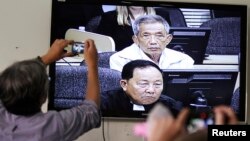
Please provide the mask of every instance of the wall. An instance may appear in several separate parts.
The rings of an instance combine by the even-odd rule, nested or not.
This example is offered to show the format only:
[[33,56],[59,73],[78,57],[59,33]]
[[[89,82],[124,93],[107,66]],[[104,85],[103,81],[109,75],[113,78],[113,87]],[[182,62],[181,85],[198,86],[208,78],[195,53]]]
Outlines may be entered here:
[[0,26],[0,41],[1,45],[0,50],[0,55],[2,59],[0,59],[0,70],[4,69],[7,66],[11,63],[17,60],[29,58],[33,57],[45,52],[49,46],[50,34],[50,22],[51,4],[50,0],[38,0],[34,1],[30,0],[24,0],[20,1],[16,0],[0,0],[0,15],[1,19]]
[[[0,27],[0,44],[1,42],[0,53],[1,58],[0,61],[0,71],[7,67],[11,63],[17,60],[31,58],[46,52],[49,46],[50,32],[51,4],[51,0],[0,0],[0,20],[1,18]],[[111,141],[128,141],[126,140],[135,141],[142,141],[143,139],[133,136],[132,132],[132,128],[135,122],[139,121],[117,120],[109,120],[105,120],[104,124],[101,128],[95,129],[84,135],[78,139],[78,141],[85,140],[92,140],[99,141],[103,140],[103,126],[106,140]],[[246,4],[250,6],[250,0],[210,0],[209,3]],[[198,0],[175,0],[175,2],[196,2],[205,3],[209,1]],[[248,114],[248,121],[250,121],[250,111]],[[248,7],[248,15],[250,15],[250,10]],[[248,26],[250,28],[249,19],[248,18]],[[248,77],[248,83],[250,78],[250,74]],[[248,28],[248,36],[250,33]],[[248,101],[250,101],[250,97],[248,97]],[[247,40],[250,40],[250,35]],[[248,55],[250,52],[248,49]],[[44,108],[46,110],[46,104]],[[249,65],[247,68],[249,69]]]

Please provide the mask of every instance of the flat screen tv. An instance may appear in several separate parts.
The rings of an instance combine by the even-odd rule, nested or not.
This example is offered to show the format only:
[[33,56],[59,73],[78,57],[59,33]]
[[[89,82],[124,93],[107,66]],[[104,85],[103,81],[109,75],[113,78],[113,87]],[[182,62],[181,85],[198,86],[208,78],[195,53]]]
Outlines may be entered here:
[[[165,83],[163,93],[170,96],[177,100],[182,101],[184,105],[189,106],[193,104],[199,104],[198,98],[202,97],[205,101],[204,106],[212,107],[216,105],[223,104],[230,105],[234,95],[235,91],[238,87],[236,86],[236,82],[238,75],[238,67],[233,68],[213,69],[205,69],[201,67],[199,69],[189,70],[165,70],[163,71]],[[228,88],[226,89],[221,89],[221,87]]]
[[[64,38],[66,31],[70,28],[95,32],[103,13],[104,14],[108,11],[115,10],[116,6],[139,6],[152,7],[156,9],[163,9],[164,14],[170,16],[165,19],[169,22],[172,29],[174,38],[177,36],[176,32],[183,34],[181,36],[199,43],[190,43],[178,38],[178,43],[185,43],[182,48],[187,51],[191,49],[195,52],[193,56],[196,62],[193,69],[171,70],[164,70],[164,89],[163,93],[168,95],[184,103],[184,105],[193,105],[192,99],[203,97],[210,108],[220,104],[230,105],[237,110],[237,115],[241,122],[246,122],[246,40],[247,6],[243,5],[215,4],[175,2],[153,1],[109,1],[104,0],[100,1],[66,0],[52,0],[51,39],[51,43],[58,38]],[[75,74],[70,70],[76,70],[80,67],[83,71],[85,69],[79,66],[81,61],[76,58],[72,58],[67,60],[61,60],[49,66],[49,74],[51,78],[49,96],[49,110],[58,110],[65,109],[78,105],[83,99],[84,93],[76,90],[76,87],[82,87],[83,83],[78,83],[71,81],[79,78],[79,74]],[[125,114],[118,117],[133,118],[145,118],[146,114],[134,116]],[[104,114],[108,118],[118,118],[117,114]],[[195,33],[201,30],[205,34],[198,34],[200,39],[194,38]],[[131,41],[126,42],[128,45],[133,42],[131,36]],[[63,76],[57,75],[62,72],[65,73]],[[176,39],[173,39],[173,43],[177,43]],[[109,32],[115,32],[111,28]],[[192,35],[188,31],[192,30]],[[200,54],[197,58],[195,54]],[[115,40],[117,49],[118,44]],[[111,74],[110,77],[116,77]],[[212,29],[210,30],[202,30],[204,29]],[[117,34],[117,38],[121,37]],[[193,54],[187,53],[191,56]]]
[[182,27],[174,27],[170,28],[170,34],[174,35],[172,40],[167,47],[184,53],[189,55],[189,56],[193,58],[195,64],[202,64],[206,54],[206,50],[208,43],[211,30],[211,28],[205,28],[199,27],[201,28]]

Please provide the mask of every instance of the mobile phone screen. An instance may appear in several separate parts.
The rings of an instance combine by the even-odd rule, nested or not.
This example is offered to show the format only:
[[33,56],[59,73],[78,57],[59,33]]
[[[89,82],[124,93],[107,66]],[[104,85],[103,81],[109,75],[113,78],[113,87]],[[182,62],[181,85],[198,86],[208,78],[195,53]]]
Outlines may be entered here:
[[84,43],[80,42],[74,42],[72,46],[72,52],[75,54],[82,54],[84,51]]

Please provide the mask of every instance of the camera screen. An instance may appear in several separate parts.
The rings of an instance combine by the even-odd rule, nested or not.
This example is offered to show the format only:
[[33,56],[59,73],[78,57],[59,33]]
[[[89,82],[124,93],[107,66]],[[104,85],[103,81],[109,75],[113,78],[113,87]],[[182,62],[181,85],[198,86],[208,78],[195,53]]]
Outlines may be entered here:
[[72,46],[72,52],[75,54],[82,54],[84,51],[84,43],[80,42],[74,42]]

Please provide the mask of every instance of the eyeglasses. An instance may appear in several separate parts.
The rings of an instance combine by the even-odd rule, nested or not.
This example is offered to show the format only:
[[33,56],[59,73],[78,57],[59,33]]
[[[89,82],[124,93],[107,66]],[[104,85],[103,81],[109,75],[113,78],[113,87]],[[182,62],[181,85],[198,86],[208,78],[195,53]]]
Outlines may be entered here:
[[167,35],[162,33],[153,34],[143,33],[145,34],[141,34],[140,37],[145,40],[149,40],[153,38],[157,40],[163,41],[163,39],[164,41]]

